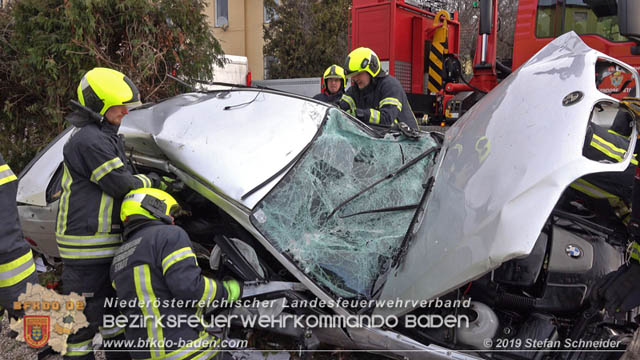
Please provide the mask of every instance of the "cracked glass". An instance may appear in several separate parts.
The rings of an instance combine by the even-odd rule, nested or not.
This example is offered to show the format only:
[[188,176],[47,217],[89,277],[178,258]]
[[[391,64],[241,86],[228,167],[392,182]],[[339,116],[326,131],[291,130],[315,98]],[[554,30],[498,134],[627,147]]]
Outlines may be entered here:
[[[437,145],[436,141],[426,134],[416,141],[388,135],[384,138],[374,138],[337,109],[330,109],[318,136],[282,181],[255,207],[251,222],[277,249],[292,259],[299,269],[323,288],[337,297],[346,298],[362,297],[371,298],[374,285],[381,271],[390,265],[393,257],[398,251],[413,217],[415,209],[425,190],[425,184],[433,166],[434,151],[399,174],[378,184],[347,203],[342,204],[348,199]],[[343,204],[331,217],[331,211]]]

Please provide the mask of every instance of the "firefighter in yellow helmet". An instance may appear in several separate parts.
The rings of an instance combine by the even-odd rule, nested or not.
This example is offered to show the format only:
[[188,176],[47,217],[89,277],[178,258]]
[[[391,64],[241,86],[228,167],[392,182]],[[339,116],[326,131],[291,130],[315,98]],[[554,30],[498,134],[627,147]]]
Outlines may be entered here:
[[352,79],[356,86],[351,86],[342,97],[339,106],[363,122],[375,125],[391,127],[398,123],[404,123],[409,129],[418,130],[418,125],[416,119],[408,102],[407,97],[400,83],[395,77],[388,75],[381,69],[381,65],[378,57],[372,49],[361,47],[352,51],[347,57],[344,68],[347,77]]
[[340,101],[345,90],[346,81],[345,72],[343,68],[335,64],[328,67],[325,71],[322,78],[322,92],[312,98],[331,104],[336,104]]
[[[128,110],[140,105],[140,96],[137,88],[124,74],[108,68],[94,68],[84,75],[77,89],[78,102],[86,108],[75,112],[66,118],[78,128],[63,148],[63,166],[62,189],[56,225],[56,239],[59,252],[64,265],[62,276],[63,292],[67,294],[73,292],[85,296],[86,302],[84,313],[90,325],[68,336],[66,359],[94,359],[92,340],[98,330],[104,340],[124,338],[124,329],[102,326],[103,313],[117,313],[117,309],[104,308],[104,299],[116,295],[109,281],[109,267],[114,254],[120,245],[122,228],[119,215],[122,198],[133,189],[160,185],[159,175],[134,175],[125,155],[123,143],[117,132],[124,116],[128,114]],[[126,352],[108,351],[114,348],[105,345],[106,359],[130,358]]]
[[[168,321],[177,318],[199,318],[207,307],[199,305],[222,300],[233,302],[241,297],[242,284],[236,280],[221,281],[203,276],[199,267],[187,233],[181,228],[173,224],[173,216],[180,207],[174,198],[163,190],[142,188],[131,191],[125,197],[119,214],[125,226],[123,246],[116,252],[111,269],[111,277],[119,299],[129,303],[137,301],[149,305],[145,307],[136,306],[123,308],[122,312],[130,321],[145,315],[148,320],[145,327],[127,327],[126,339],[137,345],[131,353],[133,358],[153,359],[158,358],[213,358],[219,340],[205,332],[201,325],[195,327],[185,323],[169,326]],[[199,306],[171,306],[173,299]],[[192,346],[178,344],[198,344]]]
[[[636,164],[631,200],[632,206],[631,215],[627,228],[630,242],[629,251],[629,260],[617,270],[606,275],[597,282],[592,291],[592,299],[596,308],[604,307],[610,314],[625,313],[640,305],[640,289],[638,283],[640,276],[640,206],[636,205],[640,203],[640,167]],[[633,122],[637,127],[640,120],[640,98],[626,97],[620,102],[621,108],[625,109],[632,117]]]
[[0,319],[5,308],[11,317],[16,318],[22,316],[22,312],[13,311],[13,302],[18,300],[18,297],[26,291],[27,283],[38,283],[32,252],[24,238],[20,227],[16,202],[16,197],[18,182],[16,176],[0,154]]

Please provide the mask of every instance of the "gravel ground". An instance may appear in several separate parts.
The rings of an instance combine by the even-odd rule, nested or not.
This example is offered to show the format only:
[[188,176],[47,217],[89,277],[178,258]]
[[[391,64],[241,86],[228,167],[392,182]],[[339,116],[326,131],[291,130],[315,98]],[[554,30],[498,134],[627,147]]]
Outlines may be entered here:
[[0,333],[0,359],[5,360],[28,360],[37,359],[37,353],[36,349],[31,349],[25,344],[13,339],[9,338],[9,323],[6,316],[3,316],[1,323],[2,329]]

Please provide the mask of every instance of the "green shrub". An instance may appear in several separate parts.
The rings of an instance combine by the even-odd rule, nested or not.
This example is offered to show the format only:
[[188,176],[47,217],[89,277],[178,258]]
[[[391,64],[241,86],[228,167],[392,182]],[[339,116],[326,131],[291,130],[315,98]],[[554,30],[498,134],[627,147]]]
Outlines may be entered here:
[[193,79],[212,80],[212,62],[222,63],[219,56],[223,54],[220,44],[213,36],[206,21],[204,0],[14,0],[6,9],[0,9],[0,151],[16,172],[23,168],[29,160],[66,126],[63,116],[71,111],[69,100],[76,97],[76,89],[83,74],[95,66],[114,68],[128,75],[138,87],[144,102],[152,102],[174,95],[183,89],[165,75],[177,68],[180,75]]

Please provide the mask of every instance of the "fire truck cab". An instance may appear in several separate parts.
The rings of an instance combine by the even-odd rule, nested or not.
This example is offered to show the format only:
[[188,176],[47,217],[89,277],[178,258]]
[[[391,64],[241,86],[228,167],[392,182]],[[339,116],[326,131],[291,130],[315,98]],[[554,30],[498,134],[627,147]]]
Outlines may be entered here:
[[[480,21],[474,63],[474,75],[467,83],[462,76],[460,63],[457,59],[460,47],[460,26],[458,14],[427,7],[425,3],[438,5],[438,1],[404,0],[353,0],[351,35],[352,48],[364,46],[373,49],[380,58],[383,68],[400,81],[417,116],[424,119],[423,124],[447,124],[453,122],[486,92],[492,89],[498,82],[496,70],[511,71],[496,60],[498,0],[480,0],[478,10]],[[519,0],[515,30],[512,65],[514,70],[556,37],[574,30],[587,45],[631,65],[640,70],[640,0]],[[599,70],[599,88],[604,92],[616,97],[630,96],[629,91],[635,86],[629,73],[621,74],[616,68],[604,67]]]

